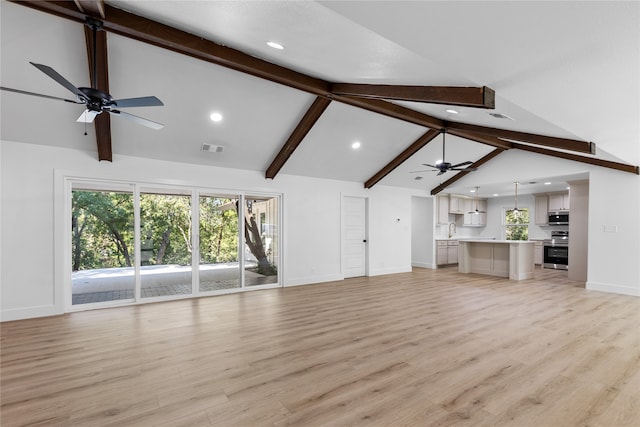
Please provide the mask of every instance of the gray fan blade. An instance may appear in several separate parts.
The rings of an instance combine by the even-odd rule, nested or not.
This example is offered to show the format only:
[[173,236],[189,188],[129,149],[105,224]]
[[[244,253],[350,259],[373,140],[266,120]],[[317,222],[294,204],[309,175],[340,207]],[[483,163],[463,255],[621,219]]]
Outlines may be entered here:
[[469,161],[465,161],[467,162],[464,162],[450,166],[453,168],[460,167],[460,166],[469,165],[473,163],[474,162]]
[[468,168],[451,168],[451,170],[462,171],[474,171],[478,169],[476,168],[472,168],[466,167]]
[[80,90],[58,73],[52,68],[48,66],[42,64],[38,64],[31,62],[30,63],[44,73],[78,97],[80,99],[86,99],[86,95],[83,94]]
[[110,110],[109,112],[112,114],[118,115],[133,121],[137,123],[157,130],[162,129],[165,125],[146,119],[127,113],[116,110]]
[[116,107],[121,108],[139,107],[152,106],[163,106],[164,104],[157,97],[153,96],[149,96],[145,97],[132,98],[115,100],[113,102]]
[[447,171],[441,171],[435,176],[439,176],[445,173]]
[[56,97],[37,93],[15,89],[4,87],[0,87],[0,90],[3,90],[16,93],[34,96],[50,99],[59,100],[71,103],[78,104],[84,104],[83,102]]
[[93,123],[93,122],[95,118],[101,112],[99,112],[94,111],[86,109],[80,116],[76,121],[78,122],[85,123]]

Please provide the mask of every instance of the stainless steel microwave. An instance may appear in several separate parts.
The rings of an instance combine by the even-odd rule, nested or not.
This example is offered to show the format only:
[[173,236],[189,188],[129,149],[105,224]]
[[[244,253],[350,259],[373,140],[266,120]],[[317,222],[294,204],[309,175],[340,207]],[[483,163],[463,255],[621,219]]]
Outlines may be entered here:
[[551,225],[568,225],[569,223],[569,211],[557,211],[555,212],[548,212],[548,224]]

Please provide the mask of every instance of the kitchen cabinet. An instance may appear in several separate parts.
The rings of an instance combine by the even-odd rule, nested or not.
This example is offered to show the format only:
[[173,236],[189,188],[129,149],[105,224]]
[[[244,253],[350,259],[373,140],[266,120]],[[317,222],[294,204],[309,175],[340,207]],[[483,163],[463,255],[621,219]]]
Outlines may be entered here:
[[535,246],[534,247],[534,264],[537,265],[542,265],[543,263],[543,241],[534,241]]
[[539,196],[535,196],[535,225],[548,225],[549,199],[547,195],[541,195]]
[[570,209],[569,204],[569,192],[565,193],[551,194],[548,197],[548,211],[557,211],[568,210]]
[[439,266],[453,264],[458,264],[458,241],[448,240],[436,240],[436,251],[437,265]]
[[441,225],[449,223],[449,196],[437,196],[437,224]]
[[[466,199],[465,202],[463,223],[462,226],[473,226],[477,227],[486,226],[487,220],[487,216],[486,212],[487,206],[487,201],[483,199]],[[485,213],[475,213],[476,206],[478,211],[482,211]]]
[[464,205],[465,199],[461,197],[450,195],[449,200],[449,213],[454,214],[463,214],[465,213],[464,209]]

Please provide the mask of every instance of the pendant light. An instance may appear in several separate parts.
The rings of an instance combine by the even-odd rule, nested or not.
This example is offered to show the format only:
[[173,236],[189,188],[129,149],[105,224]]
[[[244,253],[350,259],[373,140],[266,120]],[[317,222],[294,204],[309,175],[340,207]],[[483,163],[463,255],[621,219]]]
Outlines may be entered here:
[[516,217],[519,216],[520,212],[518,209],[517,201],[518,189],[519,182],[517,181],[514,182],[515,188],[515,197],[514,202],[515,200],[515,206],[513,210],[512,211],[513,213]]
[[470,214],[475,214],[486,213],[486,211],[483,211],[479,210],[478,206],[479,188],[477,185],[475,188],[476,189],[475,194],[476,192],[475,205],[475,210],[467,212]]

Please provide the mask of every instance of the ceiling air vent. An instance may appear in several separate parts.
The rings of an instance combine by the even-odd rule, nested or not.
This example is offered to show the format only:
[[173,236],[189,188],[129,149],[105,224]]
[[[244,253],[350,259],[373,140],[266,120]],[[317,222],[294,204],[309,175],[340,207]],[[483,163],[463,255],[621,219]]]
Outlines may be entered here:
[[416,180],[421,180],[424,178],[421,176],[417,176],[413,179]]
[[499,113],[495,113],[495,112],[493,113],[489,113],[491,116],[500,119],[505,119],[512,120],[514,119],[506,115]]
[[212,152],[216,153],[221,152],[223,151],[224,147],[222,146],[205,143],[203,143],[201,149],[201,151]]

